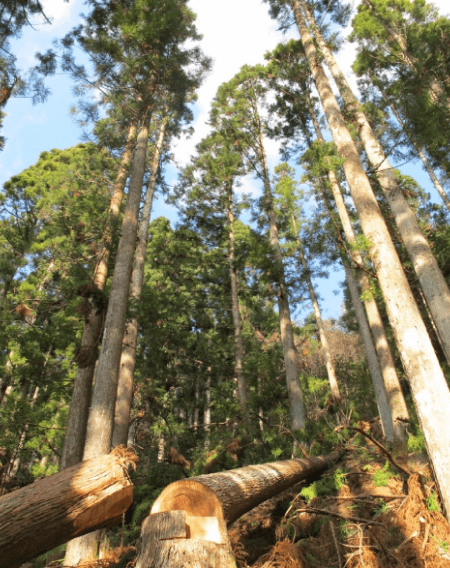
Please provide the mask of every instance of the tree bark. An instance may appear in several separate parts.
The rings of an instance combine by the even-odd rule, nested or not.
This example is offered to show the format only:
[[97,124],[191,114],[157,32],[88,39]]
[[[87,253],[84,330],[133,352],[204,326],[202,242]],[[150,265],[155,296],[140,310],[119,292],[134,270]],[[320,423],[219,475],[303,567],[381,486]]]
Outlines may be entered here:
[[[83,361],[78,363],[77,373],[74,381],[65,439],[60,464],[61,470],[82,461],[85,442],[87,424],[92,392],[92,384],[97,356],[98,342],[103,328],[104,316],[104,309],[102,305],[96,306],[91,297],[87,297],[86,301],[89,307],[89,312],[86,317],[79,353],[84,354]],[[97,263],[94,270],[93,283],[94,291],[103,293],[106,284],[108,263],[110,252],[112,235],[118,218],[124,190],[128,176],[136,130],[136,125],[132,124],[129,129],[126,146],[115,183],[113,189],[109,210],[109,216],[102,243],[97,255]]]
[[323,322],[321,316],[321,312],[310,276],[309,269],[302,248],[302,244],[298,235],[295,217],[292,213],[292,221],[295,233],[297,237],[298,251],[302,264],[304,270],[303,275],[307,283],[319,332],[320,340],[324,353],[327,372],[332,396],[335,401],[339,402],[341,399],[337,378],[327,339]]
[[146,164],[148,141],[149,123],[150,119],[148,115],[144,120],[139,132],[134,156],[126,205],[122,225],[121,235],[117,252],[110,296],[105,322],[105,330],[98,365],[87,429],[86,441],[83,458],[88,459],[109,452],[111,444],[119,367],[123,334],[124,330],[131,275],[137,234],[139,207]]
[[[336,452],[323,456],[289,460],[249,466],[212,474],[202,475],[185,480],[178,481],[166,487],[152,507],[151,513],[179,509],[184,509],[189,514],[204,516],[215,516],[220,518],[222,513],[225,521],[228,525],[250,510],[273,496],[290,487],[309,476],[320,472],[330,466],[340,455]],[[207,488],[203,490],[198,488],[199,483]],[[220,509],[217,503],[221,505]]]
[[[362,290],[365,295],[364,303],[367,315],[383,375],[384,387],[378,384],[378,378],[376,370],[373,377],[375,381],[374,385],[375,391],[378,395],[377,400],[381,418],[384,424],[384,430],[387,441],[392,442],[396,439],[401,442],[406,441],[406,431],[405,422],[409,420],[409,414],[385,331],[382,319],[375,300],[372,294],[369,277],[363,268],[364,262],[360,253],[355,249],[350,253],[356,265],[360,267],[356,272]],[[330,169],[328,173],[328,178],[337,209],[347,241],[352,244],[356,245],[356,236],[342,195],[337,177],[334,171]],[[317,118],[311,104],[310,111],[317,137],[320,142],[325,142]],[[381,390],[385,391],[389,405],[391,418],[387,418],[388,413],[384,406],[385,400]],[[323,197],[327,203],[326,194],[322,189]]]
[[0,568],[15,568],[74,537],[104,526],[114,526],[121,522],[122,514],[133,502],[133,487],[127,471],[127,464],[136,461],[135,455],[118,448],[114,453],[80,463],[4,496],[0,498]]
[[305,428],[306,422],[306,414],[299,379],[299,374],[289,305],[288,292],[285,279],[283,260],[279,239],[275,210],[274,210],[269,173],[263,140],[261,123],[256,101],[252,101],[253,110],[257,126],[258,149],[259,157],[263,172],[265,208],[268,216],[270,241],[274,251],[278,304],[280,327],[280,332],[284,356],[286,377],[291,419],[291,427],[293,431]]
[[230,184],[228,195],[229,206],[228,209],[229,231],[229,265],[231,288],[231,295],[232,313],[234,329],[235,357],[235,372],[238,389],[238,397],[240,406],[243,408],[248,401],[248,387],[246,379],[243,372],[243,346],[241,320],[239,308],[238,275],[235,263],[234,234],[234,223],[233,196],[232,185]]
[[[387,158],[356,98],[353,93],[306,5],[303,0],[301,4],[309,20],[310,24],[326,62],[348,108],[354,116],[354,121],[368,158],[377,174],[380,185],[393,214],[398,228],[413,265],[443,343],[443,349],[447,360],[450,364],[450,291],[414,213],[396,181],[394,171]],[[297,14],[301,14],[300,4],[299,0],[294,0],[298,8]]]
[[[122,344],[122,350],[119,368],[119,373],[115,411],[114,425],[112,437],[112,445],[116,446],[127,443],[132,396],[133,380],[135,366],[138,328],[138,318],[134,318],[126,324]],[[151,174],[149,179],[145,201],[140,220],[130,289],[130,298],[136,302],[140,299],[143,285],[145,260],[148,240],[148,231],[159,164],[168,118],[162,119],[150,167]]]
[[395,335],[404,367],[409,380],[417,411],[444,505],[450,518],[450,484],[448,478],[450,463],[450,431],[447,427],[450,404],[450,392],[410,289],[384,220],[361,162],[353,140],[348,130],[317,55],[313,40],[306,25],[298,0],[290,0],[311,70],[327,119],[330,130],[340,156],[345,159],[343,167],[365,236],[372,242],[371,254],[385,300],[388,316]]
[[158,568],[163,566],[168,568],[237,568],[233,557],[225,523],[222,519],[211,517],[190,517],[183,509],[149,515],[143,522],[140,536],[141,544],[135,567],[140,568]]
[[344,269],[359,327],[359,331],[363,341],[368,365],[371,376],[375,394],[378,411],[380,418],[383,434],[387,442],[393,444],[396,438],[402,441],[405,439],[405,428],[401,428],[397,427],[397,432],[394,426],[393,416],[386,390],[386,388],[380,365],[370,331],[363,305],[359,295],[357,284],[351,269],[344,264]]
[[[122,229],[117,252],[107,313],[101,351],[96,371],[96,377],[88,421],[83,459],[90,459],[109,452],[111,446],[120,358],[134,253],[136,242],[139,208],[147,154],[149,123],[150,118],[146,115],[140,129],[134,154],[128,193],[122,225]],[[99,536],[94,532],[75,539],[68,543],[64,563],[70,566],[77,565],[80,561],[96,558]]]

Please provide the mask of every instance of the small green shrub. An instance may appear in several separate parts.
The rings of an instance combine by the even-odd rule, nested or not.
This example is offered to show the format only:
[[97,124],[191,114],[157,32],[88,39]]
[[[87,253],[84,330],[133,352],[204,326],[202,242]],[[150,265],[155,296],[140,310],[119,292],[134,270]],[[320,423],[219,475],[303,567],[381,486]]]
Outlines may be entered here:
[[301,493],[307,503],[308,503],[315,497],[322,495],[327,495],[340,490],[345,483],[345,473],[338,468],[331,477],[324,477],[323,479],[313,482],[310,486],[302,488]]
[[441,512],[441,508],[437,500],[437,496],[436,492],[434,492],[426,498],[426,502],[428,510],[431,511]]
[[374,485],[378,487],[387,487],[388,485],[388,481],[390,476],[390,472],[388,470],[389,466],[389,462],[387,460],[385,465],[381,470],[377,470],[373,475],[372,480]]
[[425,440],[422,432],[420,431],[417,435],[409,434],[407,444],[408,450],[411,452],[426,452]]

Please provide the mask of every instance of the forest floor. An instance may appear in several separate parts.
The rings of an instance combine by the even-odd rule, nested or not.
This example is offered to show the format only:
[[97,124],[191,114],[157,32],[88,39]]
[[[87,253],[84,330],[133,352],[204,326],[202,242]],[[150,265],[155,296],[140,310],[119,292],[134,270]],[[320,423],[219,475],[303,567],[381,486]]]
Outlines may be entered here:
[[397,453],[393,459],[408,475],[390,463],[385,452],[369,440],[359,436],[347,445],[345,457],[309,486],[303,482],[258,506],[233,524],[229,532],[238,567],[273,568],[383,568],[387,567],[422,568],[450,568],[450,524],[440,512],[435,482],[426,456],[412,453]]

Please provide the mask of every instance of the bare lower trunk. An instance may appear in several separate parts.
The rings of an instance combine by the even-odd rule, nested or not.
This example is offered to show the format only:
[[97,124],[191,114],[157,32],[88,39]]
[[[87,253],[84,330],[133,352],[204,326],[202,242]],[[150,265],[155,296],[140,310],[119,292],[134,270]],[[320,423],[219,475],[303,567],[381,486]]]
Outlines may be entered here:
[[[307,8],[306,3],[302,0],[301,4],[308,18],[326,62],[346,104],[355,117],[355,124],[369,160],[377,174],[380,185],[393,214],[398,228],[413,265],[443,343],[443,349],[448,362],[450,363],[450,291],[414,213],[396,181],[394,170],[390,164],[367,119],[336,61]],[[300,14],[300,1],[294,0],[297,6]]]
[[450,484],[448,478],[448,471],[450,467],[450,431],[447,427],[450,404],[450,392],[410,289],[388,230],[359,157],[357,149],[347,128],[318,57],[317,52],[297,0],[290,0],[311,70],[338,153],[345,161],[343,166],[348,183],[360,220],[364,234],[372,242],[371,255],[383,293],[389,319],[396,338],[403,364],[409,380],[417,411],[444,504],[450,516]]
[[364,345],[367,361],[375,393],[377,406],[385,439],[390,444],[394,443],[395,439],[404,440],[405,436],[403,427],[397,434],[394,427],[393,417],[387,394],[384,380],[371,335],[369,326],[362,302],[360,298],[356,281],[350,268],[344,264],[344,269],[359,327],[359,331]]
[[238,390],[238,397],[240,406],[243,407],[248,401],[248,386],[243,371],[243,345],[241,329],[241,320],[239,308],[238,279],[237,269],[235,265],[234,246],[234,220],[232,187],[230,185],[229,194],[229,207],[228,211],[229,229],[229,264],[231,288],[231,297],[232,311],[234,330],[235,354],[235,372]]
[[92,297],[87,291],[85,303],[88,309],[80,347],[78,349],[78,366],[73,388],[65,439],[59,467],[63,469],[82,461],[83,455],[87,424],[92,391],[92,384],[98,352],[98,343],[103,327],[105,307],[102,302],[98,305],[106,283],[112,235],[118,216],[129,169],[136,130],[134,123],[129,129],[127,143],[113,190],[109,210],[109,217],[102,243],[97,256],[98,260],[94,271]]
[[139,207],[146,164],[149,124],[150,117],[146,116],[138,135],[136,150],[134,155],[128,194],[122,226],[121,235],[116,256],[115,265],[102,345],[96,376],[96,380],[88,423],[85,448],[83,458],[87,459],[109,452],[111,443],[121,349],[124,330],[132,267],[136,243]]
[[209,448],[210,442],[211,417],[211,380],[210,369],[209,367],[205,388],[205,398],[206,396],[204,411],[204,424],[205,440],[204,445],[206,449]]
[[320,308],[317,299],[311,279],[309,270],[303,251],[301,242],[298,236],[296,221],[294,216],[292,213],[292,221],[295,234],[297,235],[298,251],[304,271],[303,275],[307,283],[319,332],[320,340],[324,354],[326,367],[332,396],[335,401],[340,401],[341,399],[337,378],[327,339],[323,322],[321,316]]
[[[372,294],[369,278],[364,269],[364,263],[360,253],[355,248],[351,253],[354,263],[361,268],[356,271],[361,288],[365,296],[364,303],[383,376],[384,388],[389,403],[391,418],[387,419],[387,413],[385,409],[381,412],[380,405],[384,404],[384,398],[381,394],[377,399],[380,412],[380,416],[384,417],[384,427],[386,439],[391,442],[391,425],[393,425],[395,438],[400,441],[406,441],[406,422],[409,418],[409,414],[403,394],[393,358],[386,335],[382,319],[375,300]],[[328,178],[337,209],[347,241],[352,244],[356,244],[356,238],[340,188],[336,175],[331,168],[328,172]],[[310,110],[318,141],[325,142],[316,116],[310,104]],[[375,377],[374,387],[376,392],[380,391],[377,373],[372,361]],[[322,190],[326,205],[327,204],[326,193]],[[367,344],[366,351],[370,348]]]
[[[105,322],[105,328],[100,355],[96,372],[96,378],[88,421],[83,459],[87,460],[108,453],[111,445],[119,366],[134,252],[136,241],[139,207],[146,161],[148,141],[149,117],[146,116],[139,132],[133,162],[127,200],[122,225],[122,230],[117,252],[111,290]],[[90,533],[68,543],[64,563],[70,566],[95,557],[98,545],[98,533]]]
[[[134,318],[126,324],[122,345],[122,350],[119,369],[119,375],[115,411],[114,426],[111,445],[116,446],[127,443],[132,395],[133,379],[135,366],[138,328],[138,320]],[[148,238],[148,233],[159,162],[164,140],[167,119],[162,120],[150,167],[151,175],[148,184],[147,192],[139,226],[137,243],[130,286],[130,298],[137,302],[141,296],[144,278],[144,269]]]

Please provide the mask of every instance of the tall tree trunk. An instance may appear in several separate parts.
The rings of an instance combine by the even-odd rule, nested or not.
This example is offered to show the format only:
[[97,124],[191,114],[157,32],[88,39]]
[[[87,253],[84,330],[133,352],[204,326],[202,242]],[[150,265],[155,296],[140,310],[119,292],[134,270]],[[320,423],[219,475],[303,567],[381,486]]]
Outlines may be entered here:
[[324,353],[327,372],[332,396],[335,401],[340,401],[341,397],[336,374],[329,347],[324,325],[321,317],[321,313],[320,309],[311,279],[307,262],[303,252],[302,244],[298,235],[296,222],[294,214],[292,214],[292,221],[295,234],[297,237],[298,251],[304,271],[303,275],[307,283],[319,332],[320,340]]
[[[369,277],[363,268],[364,262],[360,253],[355,249],[350,253],[356,265],[360,267],[356,272],[362,290],[365,294],[364,304],[382,371],[385,390],[389,404],[391,416],[388,420],[386,410],[381,408],[384,403],[384,398],[381,393],[379,385],[374,383],[375,392],[379,393],[378,406],[383,420],[386,439],[392,443],[391,430],[392,423],[394,431],[394,437],[400,441],[406,441],[406,434],[405,421],[409,420],[409,413],[402,391],[394,360],[389,346],[382,319],[375,300],[372,294]],[[340,188],[337,177],[333,170],[328,169],[328,178],[337,209],[347,241],[352,244],[356,245],[356,238]],[[318,140],[323,143],[324,139],[315,113],[310,103],[309,106],[311,115]],[[322,187],[322,192],[326,205],[328,200]],[[373,366],[375,373],[374,379],[378,380],[377,372]]]
[[[437,177],[426,156],[424,152],[420,146],[413,139],[409,138],[409,139],[415,150],[422,162],[424,167],[428,174],[435,188],[439,194],[448,210],[450,211],[450,200],[445,191],[442,185]],[[399,124],[403,131],[407,134],[406,132],[404,123],[396,109],[394,105],[390,104],[390,108],[392,112],[396,118]]]
[[306,420],[306,414],[299,379],[299,373],[292,326],[287,288],[285,278],[282,252],[280,246],[276,216],[273,204],[273,199],[265,151],[264,147],[260,117],[255,103],[253,108],[256,120],[259,151],[259,157],[263,172],[265,208],[268,216],[270,241],[274,252],[279,316],[280,326],[280,332],[283,349],[289,402],[291,418],[291,427],[293,431],[305,428]]
[[[127,304],[137,232],[139,207],[146,164],[150,116],[146,116],[140,129],[134,154],[128,193],[116,258],[101,350],[96,372],[96,378],[89,415],[83,459],[87,460],[108,453],[111,445],[121,348],[126,316]],[[72,567],[81,561],[96,558],[98,543],[98,533],[90,533],[68,542],[64,563]]]
[[[398,228],[415,270],[442,340],[446,359],[450,364],[450,291],[440,269],[425,237],[419,226],[417,219],[407,200],[404,196],[396,181],[394,171],[387,158],[356,98],[353,93],[306,5],[304,1],[295,0],[298,15],[301,14],[300,3],[307,16],[325,60],[340,91],[346,105],[355,118],[355,124],[369,160],[377,174],[380,185],[393,214]],[[305,22],[305,30],[309,33]]]
[[[126,323],[122,344],[117,393],[115,405],[115,414],[112,438],[112,445],[116,446],[127,443],[132,395],[133,379],[135,366],[138,328],[137,317]],[[152,206],[160,158],[164,140],[166,127],[169,117],[164,117],[161,123],[150,166],[151,175],[148,184],[145,201],[140,220],[130,290],[130,298],[136,302],[140,300],[143,285],[145,260],[148,240],[148,231],[151,215]]]
[[[92,384],[97,357],[98,342],[103,328],[104,316],[104,309],[101,304],[96,306],[92,299],[96,300],[95,295],[91,296],[87,295],[86,302],[89,309],[84,326],[81,345],[77,350],[79,354],[77,372],[74,382],[65,439],[60,464],[61,469],[74,465],[83,459],[83,455],[88,417],[92,391]],[[92,292],[102,294],[106,283],[112,236],[119,214],[125,186],[129,171],[136,131],[136,124],[133,123],[129,128],[126,146],[112,193],[109,209],[109,215],[103,238],[103,242],[97,253],[97,263],[94,271]]]
[[111,444],[121,349],[129,294],[132,266],[136,244],[139,208],[146,165],[150,116],[145,116],[138,135],[136,149],[134,154],[127,200],[122,224],[121,235],[116,256],[109,301],[105,322],[105,328],[96,376],[91,408],[89,416],[84,454],[82,459],[89,459],[109,452]]
[[248,401],[248,387],[246,379],[243,372],[243,347],[241,321],[239,306],[238,281],[238,275],[235,263],[234,240],[234,220],[232,183],[230,183],[228,194],[229,207],[228,208],[229,232],[229,265],[231,288],[231,293],[232,313],[234,329],[235,357],[235,373],[237,382],[239,403],[242,408]]
[[338,105],[318,57],[317,52],[297,0],[290,0],[314,81],[327,118],[328,124],[339,154],[345,161],[343,166],[348,183],[360,220],[365,235],[372,243],[371,254],[385,300],[388,316],[395,335],[405,370],[409,380],[417,411],[444,505],[450,518],[450,483],[448,479],[448,472],[450,465],[450,431],[447,427],[450,392],[415,302],[385,222],[361,162],[354,142],[346,126]]
[[384,436],[387,442],[392,444],[396,439],[404,441],[405,437],[405,429],[398,426],[395,428],[393,419],[393,415],[386,390],[385,382],[370,331],[370,329],[361,299],[360,299],[358,287],[352,271],[344,262],[345,273],[357,319],[359,325],[359,329],[365,349],[366,357],[374,388],[375,395],[382,428]]

